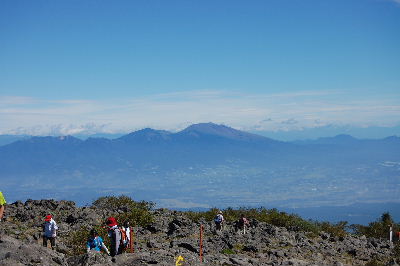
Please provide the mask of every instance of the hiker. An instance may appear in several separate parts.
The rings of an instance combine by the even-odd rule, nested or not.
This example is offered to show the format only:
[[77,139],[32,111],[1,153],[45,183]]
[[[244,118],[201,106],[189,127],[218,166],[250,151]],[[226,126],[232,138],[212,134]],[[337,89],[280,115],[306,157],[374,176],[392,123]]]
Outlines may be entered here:
[[6,201],[2,192],[0,190],[0,223],[3,219],[5,209]]
[[108,229],[108,235],[110,239],[111,244],[110,245],[110,254],[112,257],[112,261],[115,262],[115,256],[120,254],[122,253],[121,244],[121,232],[120,228],[119,228],[116,220],[115,217],[111,217],[107,218],[106,223],[109,228]]
[[[4,197],[4,196],[0,190],[0,223],[3,220],[4,214],[5,209],[6,201]],[[1,232],[3,231],[0,231],[0,243],[4,242],[2,240],[2,234]]]
[[121,229],[121,233],[123,248],[126,249],[130,246],[130,225],[128,221],[126,221]]
[[52,216],[53,215],[47,215],[45,218],[45,222],[43,226],[43,246],[46,247],[47,247],[47,243],[49,239],[50,240],[50,244],[52,249],[56,248],[55,247],[56,232],[58,229],[58,227],[55,221]]
[[219,211],[217,215],[216,215],[214,220],[216,227],[216,231],[222,231],[222,226],[224,222],[224,219],[222,211]]
[[237,222],[237,228],[240,235],[241,233],[246,234],[246,227],[247,229],[250,225],[250,224],[247,218],[242,214],[238,221]]
[[90,232],[90,236],[88,240],[87,241],[87,251],[88,253],[92,250],[100,253],[102,249],[103,250],[109,255],[110,255],[110,253],[104,243],[102,238],[98,235],[98,232],[94,229],[93,228]]

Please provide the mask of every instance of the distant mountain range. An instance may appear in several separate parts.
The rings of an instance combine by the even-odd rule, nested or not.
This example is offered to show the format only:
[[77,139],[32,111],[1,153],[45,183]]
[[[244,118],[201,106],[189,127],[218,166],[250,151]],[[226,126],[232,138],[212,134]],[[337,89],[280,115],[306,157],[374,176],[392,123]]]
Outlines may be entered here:
[[34,137],[24,138],[6,145],[0,146],[0,174],[3,190],[11,194],[11,198],[18,199],[52,197],[60,199],[67,198],[83,203],[90,201],[101,195],[126,193],[134,198],[155,201],[160,206],[182,208],[220,206],[253,206],[258,205],[290,207],[296,207],[344,205],[365,202],[399,202],[400,188],[400,137],[371,140],[361,140],[345,135],[308,141],[284,142],[241,131],[222,125],[204,123],[192,125],[177,133],[147,128],[114,139],[98,138],[90,138],[83,140],[71,136],[49,137]]

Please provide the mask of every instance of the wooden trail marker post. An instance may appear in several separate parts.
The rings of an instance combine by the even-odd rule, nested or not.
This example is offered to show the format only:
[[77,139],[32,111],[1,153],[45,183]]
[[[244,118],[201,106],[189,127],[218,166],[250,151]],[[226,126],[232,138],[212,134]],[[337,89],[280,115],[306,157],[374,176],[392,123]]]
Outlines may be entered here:
[[204,229],[203,225],[200,225],[200,250],[199,248],[200,263],[204,262],[203,261],[203,233]]

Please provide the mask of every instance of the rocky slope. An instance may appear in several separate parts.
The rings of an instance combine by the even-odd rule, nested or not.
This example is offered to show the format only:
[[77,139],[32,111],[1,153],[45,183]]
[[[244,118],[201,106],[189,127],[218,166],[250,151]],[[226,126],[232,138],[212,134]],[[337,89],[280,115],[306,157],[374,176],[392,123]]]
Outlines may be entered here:
[[[386,262],[378,265],[397,265],[395,261],[388,261],[393,252],[393,244],[385,240],[373,239],[352,236],[336,237],[323,233],[316,235],[304,232],[289,231],[285,228],[279,227],[264,223],[252,221],[252,226],[246,234],[240,234],[235,231],[233,224],[227,223],[223,231],[219,233],[214,232],[213,223],[209,221],[192,222],[184,213],[162,209],[153,211],[155,219],[150,226],[134,228],[135,246],[135,252],[119,255],[114,263],[104,254],[93,253],[84,254],[85,246],[77,247],[70,235],[102,223],[108,216],[125,210],[108,210],[104,208],[88,207],[77,207],[74,202],[66,201],[43,200],[37,201],[29,200],[24,203],[16,202],[7,206],[7,219],[1,223],[0,231],[2,238],[0,245],[0,266],[23,265],[60,265],[64,266],[83,265],[175,265],[176,259],[181,255],[185,260],[180,265],[327,265],[364,265],[372,260]],[[59,225],[59,232],[56,251],[41,246],[41,226],[45,215],[51,213]],[[199,240],[200,224],[204,224],[204,251],[203,264],[199,260]]]

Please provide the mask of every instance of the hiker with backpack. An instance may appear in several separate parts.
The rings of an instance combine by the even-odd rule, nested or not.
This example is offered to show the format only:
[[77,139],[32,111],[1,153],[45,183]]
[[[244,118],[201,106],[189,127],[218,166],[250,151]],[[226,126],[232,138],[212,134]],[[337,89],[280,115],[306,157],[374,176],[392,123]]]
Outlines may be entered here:
[[104,243],[102,238],[98,235],[98,232],[94,229],[93,228],[90,232],[90,236],[88,240],[87,241],[87,252],[89,253],[90,251],[101,252],[101,250],[104,250],[109,256],[110,254],[110,253]]
[[110,239],[111,244],[110,245],[110,254],[112,258],[112,261],[115,262],[115,256],[121,254],[122,254],[122,244],[121,246],[122,234],[120,229],[118,226],[117,221],[115,217],[111,217],[107,218],[106,223],[108,227],[108,235]]
[[47,248],[47,244],[49,240],[50,242],[51,247],[54,251],[55,248],[56,232],[58,229],[58,227],[55,221],[52,216],[53,215],[46,215],[45,220],[45,222],[43,226],[43,246]]
[[237,227],[239,234],[244,233],[242,234],[246,234],[246,227],[247,229],[250,225],[250,223],[246,217],[242,214],[238,221],[237,222]]
[[222,227],[224,222],[224,219],[222,211],[219,211],[217,215],[215,216],[214,220],[216,227],[216,231],[222,231]]

